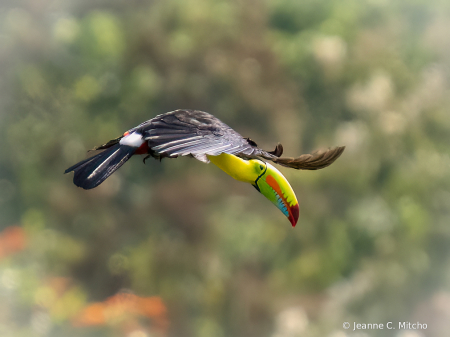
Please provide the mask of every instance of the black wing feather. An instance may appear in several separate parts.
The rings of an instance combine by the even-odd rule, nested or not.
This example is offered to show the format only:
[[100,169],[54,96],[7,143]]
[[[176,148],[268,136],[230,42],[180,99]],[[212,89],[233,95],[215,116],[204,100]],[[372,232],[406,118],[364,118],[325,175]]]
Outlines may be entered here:
[[238,133],[215,117],[205,112],[194,110],[177,110],[169,113],[157,116],[144,126],[143,131],[144,137],[148,142],[149,147],[158,154],[168,156],[180,156],[191,155],[196,156],[213,155],[217,155],[224,152],[235,154],[240,154],[255,155],[259,154],[260,149],[249,144],[250,143]]

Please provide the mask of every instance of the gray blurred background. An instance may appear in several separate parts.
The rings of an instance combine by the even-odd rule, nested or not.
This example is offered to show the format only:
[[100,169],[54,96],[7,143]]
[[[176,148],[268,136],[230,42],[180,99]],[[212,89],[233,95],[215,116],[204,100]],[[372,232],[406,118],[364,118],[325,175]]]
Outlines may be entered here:
[[[249,337],[344,337],[387,336],[400,337],[449,336],[450,327],[450,106],[449,93],[450,37],[450,2],[435,0],[278,0],[274,1],[154,0],[71,1],[67,0],[0,0],[0,336]],[[268,150],[280,141],[289,157],[324,147],[347,145],[345,153],[329,169],[307,172],[280,168],[292,185],[300,201],[300,221],[294,230],[285,217],[250,186],[234,180],[215,167],[188,158],[143,161],[135,157],[98,188],[87,192],[72,185],[72,175],[62,175],[65,169],[87,156],[86,151],[122,134],[128,129],[156,115],[179,108],[206,110]],[[353,330],[354,323],[392,323],[397,330]],[[427,329],[406,331],[398,328],[398,322],[427,323]],[[353,328],[345,331],[342,323],[350,322]]]

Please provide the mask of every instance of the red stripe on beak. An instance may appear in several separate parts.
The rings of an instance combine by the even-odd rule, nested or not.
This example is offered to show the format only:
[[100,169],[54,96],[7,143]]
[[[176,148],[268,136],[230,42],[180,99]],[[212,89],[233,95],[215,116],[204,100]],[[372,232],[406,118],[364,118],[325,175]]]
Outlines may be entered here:
[[298,202],[297,204],[291,207],[291,211],[290,213],[289,220],[291,223],[293,228],[294,227],[295,227],[297,223],[299,216],[299,207]]

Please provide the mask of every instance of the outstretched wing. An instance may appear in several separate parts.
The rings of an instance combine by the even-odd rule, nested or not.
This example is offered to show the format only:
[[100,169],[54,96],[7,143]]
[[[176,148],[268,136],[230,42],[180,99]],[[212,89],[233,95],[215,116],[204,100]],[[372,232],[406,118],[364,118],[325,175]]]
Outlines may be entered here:
[[262,150],[255,146],[251,145],[251,141],[244,138],[238,133],[215,117],[205,112],[194,110],[177,110],[172,112],[160,115],[137,127],[147,141],[150,149],[157,154],[162,156],[173,157],[191,155],[200,160],[208,162],[206,155],[218,155],[222,153],[250,156],[259,156]]
[[303,155],[297,158],[286,158],[280,157],[283,151],[282,144],[278,144],[275,150],[270,152],[260,149],[255,142],[242,136],[220,120],[208,113],[195,110],[177,110],[172,112],[160,115],[140,125],[128,132],[139,131],[148,142],[149,147],[154,154],[165,157],[173,157],[190,155],[201,161],[208,162],[206,155],[218,155],[222,153],[227,153],[248,159],[253,158],[263,158],[284,166],[299,169],[314,170],[328,166],[338,158],[343,151],[344,146],[323,152]]

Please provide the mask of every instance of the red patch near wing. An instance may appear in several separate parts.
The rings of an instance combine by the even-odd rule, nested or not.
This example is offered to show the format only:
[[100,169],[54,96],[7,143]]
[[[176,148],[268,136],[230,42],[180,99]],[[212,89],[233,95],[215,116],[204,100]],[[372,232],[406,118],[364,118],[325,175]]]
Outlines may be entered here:
[[149,153],[149,149],[148,142],[146,141],[136,150],[135,154],[147,154]]

